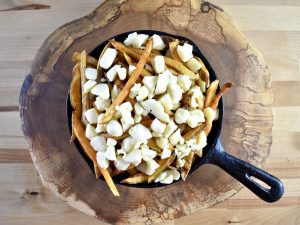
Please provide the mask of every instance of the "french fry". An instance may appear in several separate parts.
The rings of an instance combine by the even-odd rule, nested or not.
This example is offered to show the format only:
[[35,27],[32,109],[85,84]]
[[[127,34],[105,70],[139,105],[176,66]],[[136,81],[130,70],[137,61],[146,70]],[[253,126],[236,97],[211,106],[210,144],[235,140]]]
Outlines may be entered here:
[[139,76],[146,63],[149,56],[150,55],[153,43],[153,41],[151,38],[147,43],[146,48],[143,53],[140,60],[137,65],[136,68],[131,75],[124,87],[116,98],[110,106],[100,122],[100,123],[104,123],[109,121],[113,116],[116,110],[115,107],[121,104],[128,95],[130,91],[130,90]]
[[[134,62],[133,62],[132,58],[124,51],[123,50],[123,55],[125,59],[129,66],[130,65],[136,66],[138,64]],[[148,76],[152,76],[153,74],[149,71],[146,69],[144,67],[141,73],[142,78],[143,77]]]
[[179,44],[179,40],[177,39],[169,43],[169,47],[172,58],[180,62],[182,62],[177,52],[177,47]]
[[96,162],[93,162],[94,166],[94,170],[96,178],[97,179],[102,175]]
[[186,161],[184,165],[181,169],[181,176],[184,181],[185,181],[190,170],[193,162],[193,160],[195,156],[194,152],[192,150],[187,157],[185,159]]
[[212,82],[208,88],[206,94],[206,96],[204,104],[204,108],[209,107],[210,107],[213,102],[214,99],[216,94],[217,89],[219,84],[219,80],[216,80]]
[[187,92],[186,91],[183,95],[181,102],[181,106],[185,108],[188,108],[190,103],[191,95]]
[[139,171],[134,167],[126,170],[128,171],[127,172],[132,176],[137,174],[141,172]]
[[207,87],[211,86],[210,85],[210,77],[209,72],[206,67],[202,60],[198,57],[195,57],[195,58],[201,65],[201,67],[199,71],[198,72],[200,76],[201,79],[205,82]]
[[[70,88],[70,101],[75,113],[78,118],[81,118],[82,109],[81,102],[81,82],[80,67],[78,63],[73,67],[73,77]],[[73,142],[76,137],[72,129],[72,133],[71,137],[70,142]]]
[[87,125],[88,123],[87,119],[85,117],[85,113],[90,107],[90,103],[91,103],[89,95],[89,93],[84,93],[83,87],[85,83],[87,80],[85,75],[86,63],[87,58],[86,56],[86,52],[84,49],[81,54],[80,66],[81,82],[81,90],[82,112],[81,119],[84,124]]
[[168,166],[172,164],[172,163],[176,157],[176,156],[177,155],[173,154],[168,158],[162,159],[158,161],[159,166],[160,165],[155,171],[148,179],[148,183],[150,183],[154,181],[160,173],[164,171]]
[[72,126],[74,130],[74,132],[84,151],[89,158],[93,161],[93,163],[97,165],[106,182],[110,188],[114,196],[119,196],[119,193],[108,171],[108,170],[101,168],[98,164],[96,158],[96,153],[90,144],[89,140],[85,137],[85,129],[80,120],[75,114],[76,113],[72,113]]
[[205,134],[206,134],[207,137],[210,132],[212,128],[212,122],[208,122],[210,123],[207,123],[207,125],[204,129]]
[[[164,56],[165,64],[169,67],[179,72],[179,74],[184,74],[188,75],[191,79],[195,80],[199,77],[198,76],[186,67],[183,63],[179,62],[178,61],[168,57]],[[130,56],[136,59],[138,61],[142,54],[142,50],[140,49],[136,49],[129,47],[125,46],[123,43],[117,42],[114,40],[111,41],[111,42],[114,47],[118,50],[123,52],[124,51],[125,52]],[[147,59],[147,63],[151,64],[151,59],[153,58],[158,54],[152,53],[151,53],[149,58]]]
[[124,134],[118,137],[113,136],[107,133],[100,133],[99,135],[105,138],[109,138],[119,141],[117,140],[122,140],[130,135],[128,134],[130,133],[126,132]]
[[153,138],[152,138],[148,140],[147,145],[149,148],[159,153],[162,152],[162,151]]
[[[122,90],[123,89],[125,85],[124,82],[119,79],[117,79],[114,83],[118,88]],[[136,103],[136,100],[129,97],[129,96],[128,94],[125,98],[126,103],[127,102],[130,102],[132,106]]]
[[203,123],[200,125],[196,127],[191,129],[188,131],[184,133],[182,137],[186,140],[188,140],[192,138],[197,134],[204,130],[207,125],[205,121],[204,123]]
[[120,183],[133,184],[137,184],[146,182],[148,180],[149,176],[143,173],[140,173],[136,174],[121,181]]
[[145,118],[139,123],[148,128],[150,128],[150,127],[152,123],[152,119],[145,119]]
[[181,74],[180,73],[172,68],[167,66],[166,65],[166,69],[170,70],[172,74],[177,76]]
[[[87,64],[89,64],[95,67],[96,67],[98,63],[97,59],[93,57],[88,55],[87,58]],[[81,53],[77,52],[74,52],[73,57],[72,55],[72,60],[78,63],[80,63],[81,59]]]
[[233,84],[229,82],[227,83],[225,83],[222,87],[220,91],[215,97],[211,105],[211,108],[215,110],[217,108],[219,101],[220,100],[222,96],[226,91],[227,90],[233,86]]

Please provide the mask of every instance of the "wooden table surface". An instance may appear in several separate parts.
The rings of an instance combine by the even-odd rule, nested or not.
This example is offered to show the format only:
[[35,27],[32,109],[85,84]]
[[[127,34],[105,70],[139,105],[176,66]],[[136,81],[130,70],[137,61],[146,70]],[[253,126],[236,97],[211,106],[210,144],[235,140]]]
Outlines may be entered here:
[[[264,56],[272,75],[272,86],[274,94],[274,109],[275,119],[273,131],[273,144],[270,156],[263,168],[281,179],[285,186],[285,194],[281,200],[272,204],[266,203],[260,200],[245,188],[230,199],[210,209],[201,210],[181,219],[162,224],[227,224],[231,223],[244,224],[300,224],[300,97],[300,72],[300,2],[296,0],[268,0],[262,1],[214,0],[213,3],[222,7],[236,22],[249,40]],[[25,140],[22,133],[18,109],[18,98],[21,85],[26,74],[30,69],[30,64],[39,47],[48,35],[57,28],[65,23],[85,15],[92,11],[102,1],[96,0],[88,0],[84,1],[76,0],[0,0],[0,7],[0,173],[0,224],[38,224],[105,224],[97,220],[81,213],[58,199],[54,195],[44,188],[31,160]]]

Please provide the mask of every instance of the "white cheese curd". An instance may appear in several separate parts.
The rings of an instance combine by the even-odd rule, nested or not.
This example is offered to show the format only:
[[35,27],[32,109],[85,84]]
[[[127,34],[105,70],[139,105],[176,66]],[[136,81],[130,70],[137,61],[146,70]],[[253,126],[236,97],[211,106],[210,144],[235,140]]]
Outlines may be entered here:
[[97,152],[96,156],[96,160],[99,165],[101,168],[106,169],[109,167],[109,161],[105,156],[105,152],[99,152],[101,151]]
[[161,154],[161,159],[163,159],[167,158],[171,156],[171,150],[167,148],[164,148],[162,153]]
[[123,133],[122,125],[117,121],[115,120],[110,120],[112,121],[108,122],[107,127],[107,133],[115,137],[118,137],[122,135]]
[[123,132],[123,133],[127,131],[134,123],[133,124],[129,124],[125,122],[123,118],[121,118],[120,121],[122,126]]
[[120,89],[116,86],[118,85],[114,85],[111,92],[111,99],[114,100],[115,100],[115,99],[118,95],[120,93]]
[[117,71],[118,76],[120,80],[125,80],[126,78],[127,73],[127,69],[122,67],[123,68],[118,68]]
[[187,110],[183,108],[180,108],[176,110],[175,117],[175,121],[179,124],[181,124],[186,123],[186,122],[190,116],[190,112]]
[[88,80],[83,86],[83,91],[84,93],[88,93],[97,83],[96,81],[92,80]]
[[214,119],[216,114],[214,110],[210,107],[208,107],[203,110],[204,114],[205,117],[208,122],[211,123]]
[[168,148],[168,143],[169,143],[167,138],[160,137],[160,138],[155,139],[156,144],[162,149],[164,149]]
[[202,150],[207,144],[207,137],[204,131],[202,131],[197,137],[197,143]]
[[89,67],[85,69],[85,75],[87,79],[92,80],[96,80],[97,78],[97,70],[93,68],[89,68]]
[[155,34],[150,38],[153,40],[153,44],[152,48],[160,51],[164,49],[165,47],[165,45],[162,39],[159,35]]
[[118,156],[114,162],[115,167],[119,170],[123,171],[127,170],[128,166],[129,168],[130,163],[125,161],[121,156]]
[[140,103],[138,102],[136,102],[134,106],[134,111],[136,115],[142,115],[142,114],[144,110]]
[[188,75],[179,75],[177,79],[177,84],[180,86],[183,91],[184,92],[188,91],[190,88],[192,84],[192,83]]
[[119,110],[122,111],[127,110],[128,111],[132,111],[133,109],[133,108],[130,102],[126,102],[122,103],[119,107]]
[[107,79],[105,78],[101,78],[100,80],[101,82],[106,83],[107,81]]
[[131,89],[129,95],[129,97],[133,99],[134,98],[138,95],[141,88],[141,84],[139,83],[135,83],[133,87]]
[[168,110],[169,111],[173,109],[173,104],[171,99],[170,94],[166,93],[159,98],[159,102],[164,106],[165,110]]
[[95,129],[92,125],[88,124],[86,125],[85,136],[90,140],[92,139],[90,138],[97,136],[97,132],[96,134]]
[[129,34],[125,40],[124,43],[126,46],[131,46],[133,42],[137,37],[138,36],[137,32],[136,32]]
[[88,110],[84,113],[85,117],[89,123],[90,124],[96,124],[97,122],[98,115],[99,115],[96,109],[94,108],[92,108]]
[[142,101],[146,99],[147,98],[149,94],[149,90],[146,86],[142,86],[139,91],[138,95],[136,96],[136,100],[138,101]]
[[143,143],[146,143],[148,139],[149,139],[153,136],[152,135],[149,129],[141,124],[137,124],[135,125],[129,129],[129,134],[135,139]]
[[180,129],[177,129],[169,138],[170,143],[173,145],[177,145],[180,141],[182,142],[184,141],[182,135],[181,137]]
[[110,94],[108,85],[104,83],[100,83],[102,84],[98,84],[91,89],[91,93],[102,98],[103,99],[108,99],[110,98]]
[[176,167],[179,168],[183,167],[185,163],[185,159],[181,158],[178,158],[177,156],[176,163]]
[[155,183],[159,182],[164,179],[165,179],[167,175],[168,175],[166,171],[164,171],[160,173],[154,181]]
[[171,184],[173,181],[173,176],[171,174],[167,174],[167,175],[164,179],[160,181],[160,183],[165,184]]
[[106,126],[108,125],[104,124],[97,124],[95,131],[97,134],[104,132],[106,132]]
[[104,137],[100,136],[94,136],[96,137],[92,137],[90,141],[90,145],[92,146],[95,151],[99,151],[104,152],[106,151],[106,139]]
[[154,70],[157,74],[162,73],[165,69],[165,64],[164,57],[160,55],[159,55],[157,56],[156,56],[151,60],[152,66]]
[[145,110],[152,114],[161,121],[164,122],[169,122],[170,120],[169,115],[164,112],[164,108],[162,104],[154,99],[149,99],[142,102],[141,103],[141,104]]
[[134,149],[138,149],[141,146],[142,142],[130,136],[128,137],[124,139],[123,138],[122,144],[123,145],[121,145],[125,153],[128,153]]
[[111,161],[115,161],[116,159],[116,154],[115,147],[111,146],[108,146],[105,153],[105,157],[109,160]]
[[142,116],[146,116],[150,113],[148,111],[144,109],[142,113]]
[[201,67],[202,66],[200,62],[194,58],[191,58],[191,59],[186,62],[186,63],[188,67],[192,72],[196,73]]
[[177,48],[177,52],[180,58],[183,62],[186,62],[192,58],[193,58],[193,46],[189,44],[185,43],[182,46],[178,45]]
[[113,62],[117,55],[117,50],[112,48],[107,48],[99,61],[99,65],[104,69],[108,69],[113,63]]
[[196,110],[198,109],[190,111],[190,116],[187,121],[188,125],[192,128],[194,128],[199,124],[197,123],[204,122],[205,122],[204,113],[203,114],[202,110]]
[[177,84],[178,77],[172,74],[173,73],[169,70],[164,71],[167,72],[169,76],[169,83],[170,85],[175,84]]
[[173,120],[171,120],[167,125],[165,130],[164,131],[163,135],[166,139],[167,138],[177,129],[177,125],[175,124]]
[[130,126],[134,124],[134,118],[132,116],[130,111],[126,110],[122,111],[121,112],[122,116],[121,120],[124,121],[122,122]]
[[106,109],[110,106],[111,102],[111,100],[109,99],[104,99],[100,97],[96,97],[96,99],[94,103],[97,110],[100,112],[106,111]]
[[130,76],[136,68],[136,66],[130,65],[129,64],[128,73]]
[[169,81],[169,77],[168,72],[164,72],[160,74],[159,73],[156,86],[154,94],[157,95],[159,95],[165,93],[167,89]]
[[167,170],[167,173],[172,175],[174,180],[179,180],[180,176],[180,175],[179,171],[178,171],[174,169],[170,169],[172,170]]
[[[175,148],[175,155],[176,153],[177,157],[182,158],[189,155],[189,154],[191,150],[192,149],[188,146],[186,145],[188,144],[177,144]],[[194,141],[193,143],[195,143]]]
[[145,78],[144,76],[142,83],[143,81],[143,83],[149,90],[149,94],[148,98],[152,98],[153,96],[157,81],[157,76],[146,76]]
[[153,131],[157,134],[161,134],[159,135],[163,134],[164,131],[166,127],[166,124],[163,123],[156,118],[152,121],[151,126],[152,131]]
[[148,161],[151,160],[157,156],[157,152],[148,148],[148,146],[143,146],[142,148],[141,146],[142,158],[144,161]]
[[118,65],[115,65],[107,71],[106,75],[107,79],[111,82],[116,80],[118,75],[118,69],[122,67],[121,66],[117,64]]
[[100,113],[97,119],[97,123],[100,123],[105,115],[105,113],[101,113],[101,115]]
[[117,141],[111,138],[107,138],[107,140],[106,144],[108,147],[112,147],[116,146],[117,142]]
[[173,104],[178,103],[181,101],[183,93],[183,91],[177,83],[172,83],[174,82],[170,83],[169,82],[167,92],[169,93]]
[[151,175],[152,175],[159,166],[159,164],[155,162],[157,161],[153,160],[146,161],[139,164],[136,168],[140,171],[150,176]]
[[132,46],[135,48],[140,48],[145,44],[149,37],[149,35],[143,34],[139,34],[133,39],[132,44]]
[[141,150],[137,149],[135,149],[130,152],[130,153],[123,157],[126,162],[134,164],[136,166],[140,164],[142,160],[142,154]]
[[138,114],[135,114],[134,117],[134,123],[140,123],[142,120],[142,116]]

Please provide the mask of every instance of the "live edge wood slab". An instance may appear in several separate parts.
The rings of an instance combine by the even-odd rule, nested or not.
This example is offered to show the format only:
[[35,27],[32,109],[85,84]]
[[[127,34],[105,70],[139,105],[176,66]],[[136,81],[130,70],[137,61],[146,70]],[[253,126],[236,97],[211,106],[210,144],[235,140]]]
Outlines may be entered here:
[[272,94],[270,76],[268,69],[261,54],[250,45],[229,16],[218,6],[199,0],[156,1],[138,0],[111,0],[103,3],[90,14],[61,27],[48,37],[39,50],[33,62],[30,75],[27,76],[22,87],[20,98],[20,110],[23,131],[29,145],[31,156],[45,186],[52,190],[57,196],[79,210],[112,224],[139,223],[150,224],[181,217],[198,210],[212,206],[232,196],[243,187],[238,182],[214,166],[205,165],[191,175],[187,180],[163,188],[147,189],[133,188],[117,185],[121,196],[117,198],[112,196],[109,189],[104,181],[96,179],[86,163],[74,145],[69,143],[70,137],[67,124],[66,109],[66,100],[71,78],[72,66],[71,57],[74,51],[91,50],[101,42],[117,34],[132,30],[150,29],[163,31],[188,37],[197,44],[215,71],[222,84],[228,81],[235,82],[235,87],[224,98],[224,122],[222,134],[222,143],[228,152],[261,168],[264,161],[269,154],[272,138],[273,115],[272,110]]

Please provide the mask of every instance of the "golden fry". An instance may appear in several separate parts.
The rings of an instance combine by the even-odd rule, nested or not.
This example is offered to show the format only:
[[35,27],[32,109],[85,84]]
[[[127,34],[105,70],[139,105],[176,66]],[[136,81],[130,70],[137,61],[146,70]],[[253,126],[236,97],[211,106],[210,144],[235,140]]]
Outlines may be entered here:
[[96,162],[93,162],[94,166],[94,172],[97,180],[101,175],[102,175],[100,171]]
[[159,153],[162,152],[162,151],[153,138],[152,138],[148,140],[147,145],[149,148]]
[[86,59],[87,59],[86,55],[86,51],[84,49],[81,54],[80,66],[81,82],[81,93],[82,99],[81,97],[82,103],[82,113],[81,118],[82,122],[86,125],[88,124],[88,122],[84,115],[86,111],[90,108],[90,102],[91,104],[89,93],[84,93],[83,87],[85,83],[87,80],[85,75],[86,63]]
[[128,134],[130,133],[126,132],[124,134],[118,137],[113,136],[107,133],[100,133],[99,135],[105,138],[109,138],[119,141],[117,140],[122,140],[130,135]]
[[100,123],[104,123],[109,121],[113,116],[113,115],[115,112],[115,107],[121,104],[129,93],[131,91],[130,90],[139,76],[146,63],[149,56],[151,52],[153,42],[151,38],[147,43],[146,48],[139,61],[136,68],[131,75],[124,87],[116,98],[110,106],[100,122]]
[[226,91],[227,90],[233,86],[233,84],[229,82],[227,83],[225,83],[222,87],[220,91],[215,97],[211,105],[211,108],[215,110],[217,108],[219,101],[220,100],[222,96]]
[[89,138],[88,140],[85,135],[85,131],[84,127],[81,122],[79,118],[74,114],[76,113],[72,113],[72,126],[74,130],[74,132],[84,151],[88,157],[92,160],[94,164],[98,165],[98,167],[101,173],[106,181],[112,192],[115,196],[119,196],[119,193],[109,173],[106,169],[101,168],[98,164],[96,158],[96,153],[90,144]]
[[143,183],[147,181],[149,177],[149,176],[143,173],[140,173],[136,174],[121,181],[120,183],[135,184]]
[[182,62],[177,52],[177,47],[179,44],[179,40],[177,39],[175,40],[174,41],[169,43],[169,47],[172,58],[180,62]]
[[134,167],[126,170],[128,171],[127,172],[132,176],[137,174],[141,172],[139,171]]
[[212,82],[208,88],[206,94],[206,96],[204,104],[204,108],[209,107],[210,107],[215,97],[217,89],[219,84],[219,80],[216,80]]
[[176,156],[177,155],[173,154],[168,158],[167,158],[159,160],[158,164],[160,165],[155,171],[148,179],[148,183],[150,183],[154,181],[160,173],[164,171],[168,166],[172,164],[172,163],[176,157]]
[[[87,64],[89,64],[95,67],[96,67],[98,62],[96,58],[93,57],[88,55],[87,58]],[[78,52],[74,52],[73,57],[72,55],[72,60],[79,63],[81,60],[81,53]]]
[[205,122],[200,125],[196,127],[191,129],[188,131],[184,133],[182,137],[186,140],[188,140],[192,138],[197,134],[203,131],[207,125],[206,124]]
[[201,79],[205,82],[207,87],[211,86],[210,85],[210,77],[209,72],[206,67],[202,60],[198,57],[195,57],[195,58],[201,65],[201,67],[199,71],[198,72],[200,76]]
[[193,151],[190,151],[189,155],[185,158],[186,161],[184,165],[181,169],[181,176],[184,181],[185,181],[190,170],[194,159],[195,155]]

